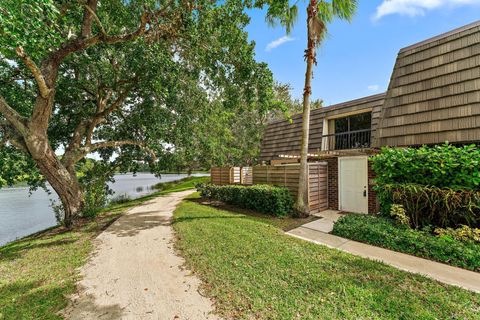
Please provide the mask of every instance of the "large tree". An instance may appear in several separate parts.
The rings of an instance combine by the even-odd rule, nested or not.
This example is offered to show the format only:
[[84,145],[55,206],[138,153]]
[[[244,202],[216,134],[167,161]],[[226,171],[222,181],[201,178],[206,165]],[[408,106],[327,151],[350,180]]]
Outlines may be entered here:
[[[316,65],[316,49],[321,43],[327,33],[327,25],[337,18],[350,21],[356,12],[357,0],[309,0],[307,8],[307,47],[304,55],[306,63],[305,81],[303,93],[302,134],[300,156],[300,170],[299,185],[295,208],[300,214],[305,215],[309,214],[308,197],[308,157],[309,135],[310,113],[311,108],[310,97],[312,92],[311,83],[314,65]],[[275,10],[267,12],[267,19],[273,23],[279,22],[286,27],[287,34],[290,31],[297,17],[297,5],[289,6],[288,2],[286,3],[279,3]]]
[[[272,77],[265,65],[254,62],[253,44],[248,43],[243,27],[249,22],[244,10],[246,4],[240,1],[213,2],[209,1],[167,1],[111,0],[107,1],[3,0],[0,14],[0,137],[2,141],[0,154],[8,154],[0,163],[7,172],[0,172],[0,182],[13,183],[17,171],[38,169],[42,176],[33,173],[29,176],[33,185],[43,177],[57,193],[63,205],[65,223],[69,228],[84,206],[84,191],[77,178],[76,167],[89,154],[97,151],[104,164],[127,169],[138,161],[149,161],[153,170],[167,167],[179,158],[183,161],[196,161],[205,158],[211,143],[204,134],[212,124],[222,129],[222,118],[214,118],[215,113],[231,115],[224,124],[232,123],[231,114],[252,113],[259,115],[270,107]],[[23,167],[12,170],[14,160],[21,158]],[[187,149],[203,147],[201,152]],[[222,150],[211,150],[212,154]]]

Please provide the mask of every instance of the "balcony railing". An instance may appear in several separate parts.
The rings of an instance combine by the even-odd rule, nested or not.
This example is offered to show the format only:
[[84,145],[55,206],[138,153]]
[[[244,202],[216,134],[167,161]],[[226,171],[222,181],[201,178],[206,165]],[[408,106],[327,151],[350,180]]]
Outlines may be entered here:
[[322,141],[322,150],[337,150],[358,149],[369,148],[371,145],[371,129],[364,129],[366,130],[361,130],[338,133],[328,135],[324,135]]

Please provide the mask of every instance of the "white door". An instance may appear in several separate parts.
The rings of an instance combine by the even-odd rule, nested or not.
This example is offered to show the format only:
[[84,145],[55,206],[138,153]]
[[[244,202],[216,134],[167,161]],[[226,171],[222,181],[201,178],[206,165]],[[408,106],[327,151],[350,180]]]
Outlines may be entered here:
[[339,189],[339,209],[343,211],[359,213],[368,213],[368,161],[366,156],[359,157],[338,157]]

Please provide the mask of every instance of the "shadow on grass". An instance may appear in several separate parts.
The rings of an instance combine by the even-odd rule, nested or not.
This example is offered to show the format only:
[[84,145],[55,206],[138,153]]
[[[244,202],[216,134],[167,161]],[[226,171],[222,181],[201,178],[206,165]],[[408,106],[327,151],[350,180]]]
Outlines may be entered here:
[[63,297],[65,290],[65,286],[46,286],[40,281],[15,281],[17,282],[0,285],[0,319],[61,319],[61,317],[56,315],[57,310],[61,309],[65,304]]
[[[252,210],[241,208],[218,201],[211,201],[195,197],[190,197],[183,200],[186,201],[191,202],[208,207],[226,211],[237,216],[224,216],[223,218],[241,218],[265,223],[281,229],[284,231],[288,231],[296,228],[306,223],[320,219],[314,216],[310,216],[305,218],[289,217],[277,217],[257,212]],[[175,218],[175,220],[179,222],[187,220],[193,220],[198,217],[192,217],[188,219],[183,217]],[[222,217],[217,216],[212,218],[222,218]]]
[[50,241],[49,241],[48,237],[46,240],[42,239],[43,240],[31,241],[31,239],[13,243],[9,245],[0,248],[0,261],[13,260],[22,257],[22,254],[30,250],[45,248],[53,247],[57,247],[67,245],[77,241],[77,239],[73,238],[58,239]]

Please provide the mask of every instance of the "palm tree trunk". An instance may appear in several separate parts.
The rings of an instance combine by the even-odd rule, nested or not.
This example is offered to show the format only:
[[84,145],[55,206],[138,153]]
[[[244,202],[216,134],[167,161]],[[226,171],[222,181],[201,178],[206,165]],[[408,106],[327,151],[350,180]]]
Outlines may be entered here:
[[311,0],[307,9],[307,48],[305,52],[306,67],[304,91],[303,96],[302,134],[300,155],[301,155],[300,163],[299,184],[297,198],[295,209],[301,216],[305,216],[309,214],[308,189],[308,157],[309,135],[310,113],[311,80],[313,66],[315,62],[315,43],[311,36],[312,34],[311,25],[310,21],[316,16],[316,0]]

